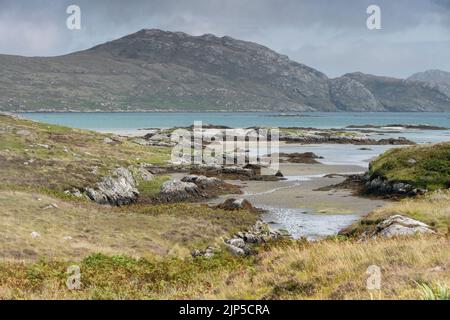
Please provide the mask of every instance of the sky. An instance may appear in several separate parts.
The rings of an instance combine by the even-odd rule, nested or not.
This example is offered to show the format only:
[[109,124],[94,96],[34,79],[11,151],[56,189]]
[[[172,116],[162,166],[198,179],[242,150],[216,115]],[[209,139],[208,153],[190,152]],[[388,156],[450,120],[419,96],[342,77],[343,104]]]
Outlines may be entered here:
[[[414,73],[430,69],[450,70],[450,0],[126,0],[0,0],[0,53],[29,56],[55,56],[89,48],[95,45],[144,29],[156,28],[171,31],[181,31],[194,35],[210,33],[220,36],[226,35],[239,39],[260,43],[280,53],[288,55],[291,59],[317,69],[331,77],[336,77],[346,73],[359,71],[366,73],[404,78]],[[81,10],[81,30],[69,30],[66,26],[67,15],[66,10],[69,5],[78,5]],[[381,29],[370,31],[365,22],[369,16],[366,11],[369,5],[378,5],[381,10]]]

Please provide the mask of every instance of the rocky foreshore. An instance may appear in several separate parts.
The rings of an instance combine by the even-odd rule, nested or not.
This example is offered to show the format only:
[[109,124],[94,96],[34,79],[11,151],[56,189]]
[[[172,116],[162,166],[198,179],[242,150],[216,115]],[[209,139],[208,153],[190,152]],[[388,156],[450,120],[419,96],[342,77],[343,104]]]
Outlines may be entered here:
[[221,179],[214,177],[208,177],[200,175],[187,175],[180,180],[174,179],[163,183],[161,190],[155,197],[154,202],[172,203],[176,202],[191,201],[212,198],[221,194],[240,194],[241,192],[239,187],[225,182]]
[[397,196],[414,196],[423,194],[428,191],[425,189],[415,187],[412,185],[405,182],[399,181],[391,181],[380,176],[371,176],[367,174],[362,176],[361,181],[363,184],[363,189],[365,193],[384,196],[390,197]]
[[300,153],[296,152],[294,153],[280,153],[278,154],[280,163],[297,163],[310,164],[314,164],[321,163],[316,159],[323,159],[323,157],[317,155],[311,152]]
[[[317,144],[327,143],[328,144],[345,144],[368,145],[414,145],[414,142],[403,137],[393,137],[378,139],[371,138],[369,134],[363,130],[359,131],[354,129],[323,129],[295,127],[279,128],[279,140],[288,143]],[[192,132],[192,127],[165,129],[151,128],[147,128],[147,135],[134,139],[134,142],[141,145],[174,147],[177,143],[173,136],[173,132],[177,129],[183,129]],[[245,136],[247,140],[255,137],[260,130],[266,130],[271,128],[257,127],[246,128],[239,131],[227,127],[210,125],[207,124],[202,127],[203,144],[208,145],[213,137],[216,135],[233,138],[236,133]]]
[[426,189],[418,188],[408,183],[400,181],[392,181],[377,175],[370,175],[368,172],[363,174],[341,175],[346,178],[343,182],[325,187],[317,189],[319,191],[324,191],[341,188],[353,190],[357,195],[368,195],[379,196],[384,198],[411,197],[424,194],[428,191]]
[[301,135],[280,135],[280,141],[284,141],[287,143],[317,144],[344,144],[367,145],[413,145],[416,143],[412,141],[403,137],[393,138],[373,139],[366,136],[348,136],[336,135],[325,133],[327,134],[319,134],[303,136]]
[[378,129],[393,128],[404,129],[425,130],[446,130],[449,128],[438,126],[429,125],[423,124],[395,124],[379,125],[375,125],[367,124],[365,125],[352,125],[346,126],[346,128],[353,129]]

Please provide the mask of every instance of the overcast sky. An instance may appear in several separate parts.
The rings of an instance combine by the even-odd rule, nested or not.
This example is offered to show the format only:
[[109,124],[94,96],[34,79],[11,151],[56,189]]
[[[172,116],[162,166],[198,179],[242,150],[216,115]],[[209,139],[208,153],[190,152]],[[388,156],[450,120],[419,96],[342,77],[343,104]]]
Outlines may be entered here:
[[[195,35],[211,33],[221,36],[225,35],[260,43],[288,56],[292,59],[315,68],[332,77],[355,71],[400,77],[406,77],[416,72],[428,69],[439,69],[450,71],[450,0],[252,0],[69,0],[0,0],[0,53],[33,56],[59,55],[79,50],[132,33],[144,28],[157,28],[173,31],[182,31]],[[72,3],[81,7],[81,30],[67,30],[66,25],[66,7]],[[370,30],[366,27],[367,7],[372,4],[380,5],[382,30]]]

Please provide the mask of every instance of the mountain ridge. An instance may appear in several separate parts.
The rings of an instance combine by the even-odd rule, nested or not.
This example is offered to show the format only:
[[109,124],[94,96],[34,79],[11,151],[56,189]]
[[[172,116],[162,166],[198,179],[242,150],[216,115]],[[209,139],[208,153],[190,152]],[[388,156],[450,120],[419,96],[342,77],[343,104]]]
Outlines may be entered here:
[[192,36],[182,32],[172,32],[155,29],[143,29],[135,33],[80,51],[56,57],[27,57],[0,55],[0,111],[450,111],[450,96],[443,94],[428,83],[354,73],[345,74],[341,77],[330,79],[322,72],[293,60],[262,45],[225,36],[221,38],[211,34]]
[[450,96],[450,72],[445,71],[436,69],[430,69],[432,70],[427,70],[423,72],[419,72],[414,74],[407,78],[408,80],[415,81],[419,81],[428,83],[436,87],[441,91]]

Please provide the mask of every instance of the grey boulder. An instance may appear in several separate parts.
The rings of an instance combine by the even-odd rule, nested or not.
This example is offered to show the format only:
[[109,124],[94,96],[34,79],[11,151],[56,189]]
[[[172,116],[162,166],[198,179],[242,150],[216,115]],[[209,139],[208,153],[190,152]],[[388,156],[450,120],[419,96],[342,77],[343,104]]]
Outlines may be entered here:
[[377,226],[376,231],[371,238],[384,237],[391,238],[389,237],[404,236],[408,236],[416,234],[435,234],[431,227],[424,223],[417,220],[413,219],[400,215],[394,215],[381,222]]
[[225,210],[233,211],[236,210],[255,210],[255,209],[249,201],[245,199],[240,199],[230,198],[228,199],[227,199],[222,203],[217,206],[219,208]]
[[187,200],[193,198],[198,198],[203,196],[202,192],[196,184],[191,182],[186,182],[178,180],[171,180],[166,182],[162,184],[160,195],[160,199],[167,202],[174,202]]
[[203,189],[209,188],[211,187],[215,187],[219,186],[223,184],[223,180],[220,179],[215,177],[208,177],[201,175],[189,175],[184,177],[181,181],[184,182],[193,183],[197,185],[199,187]]
[[136,201],[139,194],[138,190],[136,188],[136,183],[131,173],[128,169],[122,167],[114,170],[111,175],[104,178],[97,184],[96,188],[86,188],[86,195],[92,200],[100,204],[108,204],[120,206],[132,203]]

